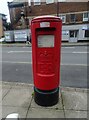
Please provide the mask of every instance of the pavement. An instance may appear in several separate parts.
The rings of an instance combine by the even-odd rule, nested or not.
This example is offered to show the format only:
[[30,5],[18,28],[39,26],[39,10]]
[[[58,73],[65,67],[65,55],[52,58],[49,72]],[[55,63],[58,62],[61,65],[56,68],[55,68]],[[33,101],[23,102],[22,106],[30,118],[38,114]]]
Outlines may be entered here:
[[[0,44],[0,45],[4,47],[5,46],[10,47],[14,46],[12,47],[27,47],[31,46],[29,47],[33,46],[31,44],[21,43],[2,43],[4,44]],[[89,42],[62,42],[62,46],[89,46]]]
[[0,94],[2,99],[0,101],[0,111],[2,111],[2,117],[0,118],[6,118],[7,115],[11,113],[18,113],[20,117],[21,118],[25,118],[25,120],[28,118],[87,118],[88,116],[88,114],[87,99],[89,93],[89,89],[77,88],[66,87],[60,86],[59,99],[58,105],[57,103],[56,105],[49,107],[44,107],[37,105],[34,101],[33,88],[33,84],[20,83],[4,82],[0,82],[0,90],[1,94]]

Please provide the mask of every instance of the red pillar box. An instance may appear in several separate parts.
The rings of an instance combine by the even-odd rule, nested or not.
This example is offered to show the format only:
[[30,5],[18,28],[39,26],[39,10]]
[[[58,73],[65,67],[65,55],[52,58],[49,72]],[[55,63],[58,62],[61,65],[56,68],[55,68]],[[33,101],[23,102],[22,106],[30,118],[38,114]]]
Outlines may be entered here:
[[60,77],[60,60],[61,42],[61,34],[62,22],[58,17],[50,16],[40,16],[35,18],[31,21],[31,25],[32,43],[32,56],[33,70],[34,88],[34,99],[36,103],[42,106],[50,106],[55,105],[58,101],[59,97],[59,93]]

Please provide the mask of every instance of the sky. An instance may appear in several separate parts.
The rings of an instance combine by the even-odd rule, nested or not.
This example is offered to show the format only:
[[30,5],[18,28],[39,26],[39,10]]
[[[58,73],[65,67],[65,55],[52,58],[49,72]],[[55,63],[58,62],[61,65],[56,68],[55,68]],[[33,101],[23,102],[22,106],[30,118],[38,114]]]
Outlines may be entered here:
[[0,13],[7,15],[7,19],[8,23],[10,20],[9,16],[9,12],[7,4],[7,2],[10,2],[14,0],[0,0]]
[[[7,21],[10,22],[9,12],[7,4],[7,2],[10,2],[14,0],[0,0],[0,13],[7,15]],[[31,0],[29,0],[29,1],[30,1]]]
[[[7,15],[7,22],[10,22],[9,10],[8,10],[7,2],[10,2],[14,0],[0,0],[0,13]],[[28,0],[30,2],[30,0]],[[17,0],[18,1],[18,0]],[[22,1],[22,0],[21,0]],[[23,0],[24,1],[24,0]],[[36,1],[37,1],[37,0]]]

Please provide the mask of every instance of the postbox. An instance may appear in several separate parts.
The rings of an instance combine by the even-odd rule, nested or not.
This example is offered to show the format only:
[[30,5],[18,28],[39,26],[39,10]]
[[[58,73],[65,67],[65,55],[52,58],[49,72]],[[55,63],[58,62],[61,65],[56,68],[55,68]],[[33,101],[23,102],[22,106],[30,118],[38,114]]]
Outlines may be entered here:
[[37,104],[43,106],[50,106],[54,105],[58,102],[59,98],[59,94],[60,78],[60,62],[61,44],[61,34],[62,22],[58,17],[52,16],[40,16],[35,18],[31,21],[31,25],[32,43],[32,64],[33,70],[34,88],[34,99]]

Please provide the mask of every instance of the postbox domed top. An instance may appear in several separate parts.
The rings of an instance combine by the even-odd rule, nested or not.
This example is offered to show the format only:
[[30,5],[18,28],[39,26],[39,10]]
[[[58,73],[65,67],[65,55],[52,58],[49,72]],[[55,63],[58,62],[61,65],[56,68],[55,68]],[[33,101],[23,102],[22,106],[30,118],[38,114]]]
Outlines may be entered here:
[[33,19],[38,19],[49,18],[58,18],[60,17],[49,15],[44,15],[36,17]]
[[32,20],[33,22],[38,21],[45,21],[49,20],[54,21],[61,21],[61,19],[59,17],[50,15],[45,15],[36,17]]

